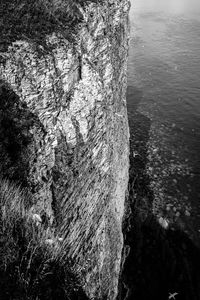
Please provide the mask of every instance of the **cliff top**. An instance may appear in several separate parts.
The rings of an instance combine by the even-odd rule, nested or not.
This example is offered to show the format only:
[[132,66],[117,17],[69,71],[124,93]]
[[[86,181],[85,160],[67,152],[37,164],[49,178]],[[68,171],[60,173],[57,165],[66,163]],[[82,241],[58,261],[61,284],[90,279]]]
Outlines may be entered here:
[[0,0],[0,30],[1,34],[0,45],[0,51],[6,51],[7,47],[13,42],[18,39],[30,40],[40,44],[45,44],[45,36],[54,32],[64,32],[66,36],[69,40],[75,30],[77,24],[82,20],[83,16],[81,11],[87,3],[96,3],[103,0],[34,0],[36,1],[28,0]]

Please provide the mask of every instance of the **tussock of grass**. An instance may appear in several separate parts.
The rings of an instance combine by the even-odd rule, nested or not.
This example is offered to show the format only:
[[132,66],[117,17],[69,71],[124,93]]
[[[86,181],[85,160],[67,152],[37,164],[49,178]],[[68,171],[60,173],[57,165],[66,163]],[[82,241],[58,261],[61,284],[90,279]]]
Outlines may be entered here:
[[[37,224],[26,209],[26,193],[22,191],[19,187],[9,183],[9,181],[0,179],[0,279],[0,298],[5,300],[10,299],[38,300],[64,299],[87,299],[80,287],[78,277],[74,274],[71,261],[66,262],[62,261],[62,252],[63,254],[62,244],[55,235],[52,229],[48,228],[44,228],[43,224]],[[46,243],[53,240],[53,244]]]

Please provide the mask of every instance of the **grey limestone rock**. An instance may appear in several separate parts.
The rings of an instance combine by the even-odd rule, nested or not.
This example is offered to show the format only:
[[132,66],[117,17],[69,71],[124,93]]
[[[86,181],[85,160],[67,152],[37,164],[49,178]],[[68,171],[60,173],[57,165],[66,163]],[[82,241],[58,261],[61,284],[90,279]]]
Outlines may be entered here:
[[75,40],[69,41],[61,31],[49,33],[44,36],[48,51],[41,45],[35,48],[35,42],[22,36],[9,44],[6,51],[0,53],[1,60],[0,69],[0,123],[1,173],[29,189],[33,199],[30,208],[35,214],[45,211],[54,224],[60,226],[65,247],[64,257],[71,257],[75,262],[75,267],[81,276],[86,294],[92,299],[115,299],[117,294],[118,281],[123,243],[122,226],[125,199],[128,183],[129,155],[129,134],[126,103],[126,81],[129,26],[128,18],[129,4],[127,0],[111,0],[101,3],[88,3],[82,11],[83,19],[77,26]]

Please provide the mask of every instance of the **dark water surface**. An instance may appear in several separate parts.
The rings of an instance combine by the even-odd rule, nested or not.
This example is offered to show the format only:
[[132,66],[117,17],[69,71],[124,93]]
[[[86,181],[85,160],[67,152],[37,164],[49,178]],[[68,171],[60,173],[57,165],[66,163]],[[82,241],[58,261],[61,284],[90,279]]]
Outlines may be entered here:
[[131,160],[129,190],[130,212],[124,223],[124,235],[125,239],[124,260],[119,289],[119,300],[166,300],[170,299],[181,300],[200,300],[200,3],[195,0],[133,0],[131,14],[131,38],[128,71],[128,89],[127,93],[128,111],[131,136]]
[[[128,108],[130,125],[134,142],[132,146],[132,154],[136,159],[145,144],[147,155],[145,167],[145,171],[150,180],[149,185],[154,195],[152,209],[154,216],[166,218],[169,224],[176,224],[182,229],[198,244],[200,240],[200,4],[194,0],[175,0],[171,1],[141,0],[134,0],[132,4],[131,15],[131,36],[128,73]],[[137,141],[138,131],[140,136]],[[148,132],[148,138],[144,139]]]

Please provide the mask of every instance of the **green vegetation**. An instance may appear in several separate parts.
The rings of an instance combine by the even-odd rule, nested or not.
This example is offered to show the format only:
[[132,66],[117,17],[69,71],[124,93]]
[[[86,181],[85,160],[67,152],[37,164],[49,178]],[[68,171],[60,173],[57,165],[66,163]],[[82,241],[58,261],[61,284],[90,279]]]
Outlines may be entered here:
[[25,300],[34,300],[73,299],[87,299],[80,287],[79,280],[72,270],[72,262],[67,262],[62,259],[64,249],[62,247],[62,239],[57,236],[52,228],[46,227],[40,221],[39,215],[29,213],[26,209],[27,193],[15,185],[11,184],[8,180],[1,180],[0,181],[0,279],[0,299]]
[[103,0],[31,0],[4,0],[0,2],[0,30],[1,34],[0,43],[0,51],[5,51],[10,43],[18,39],[26,39],[39,43],[44,43],[45,35],[54,32],[64,32],[66,37],[70,37],[75,28],[75,26],[83,17],[81,10],[85,4],[91,2],[96,3]]

